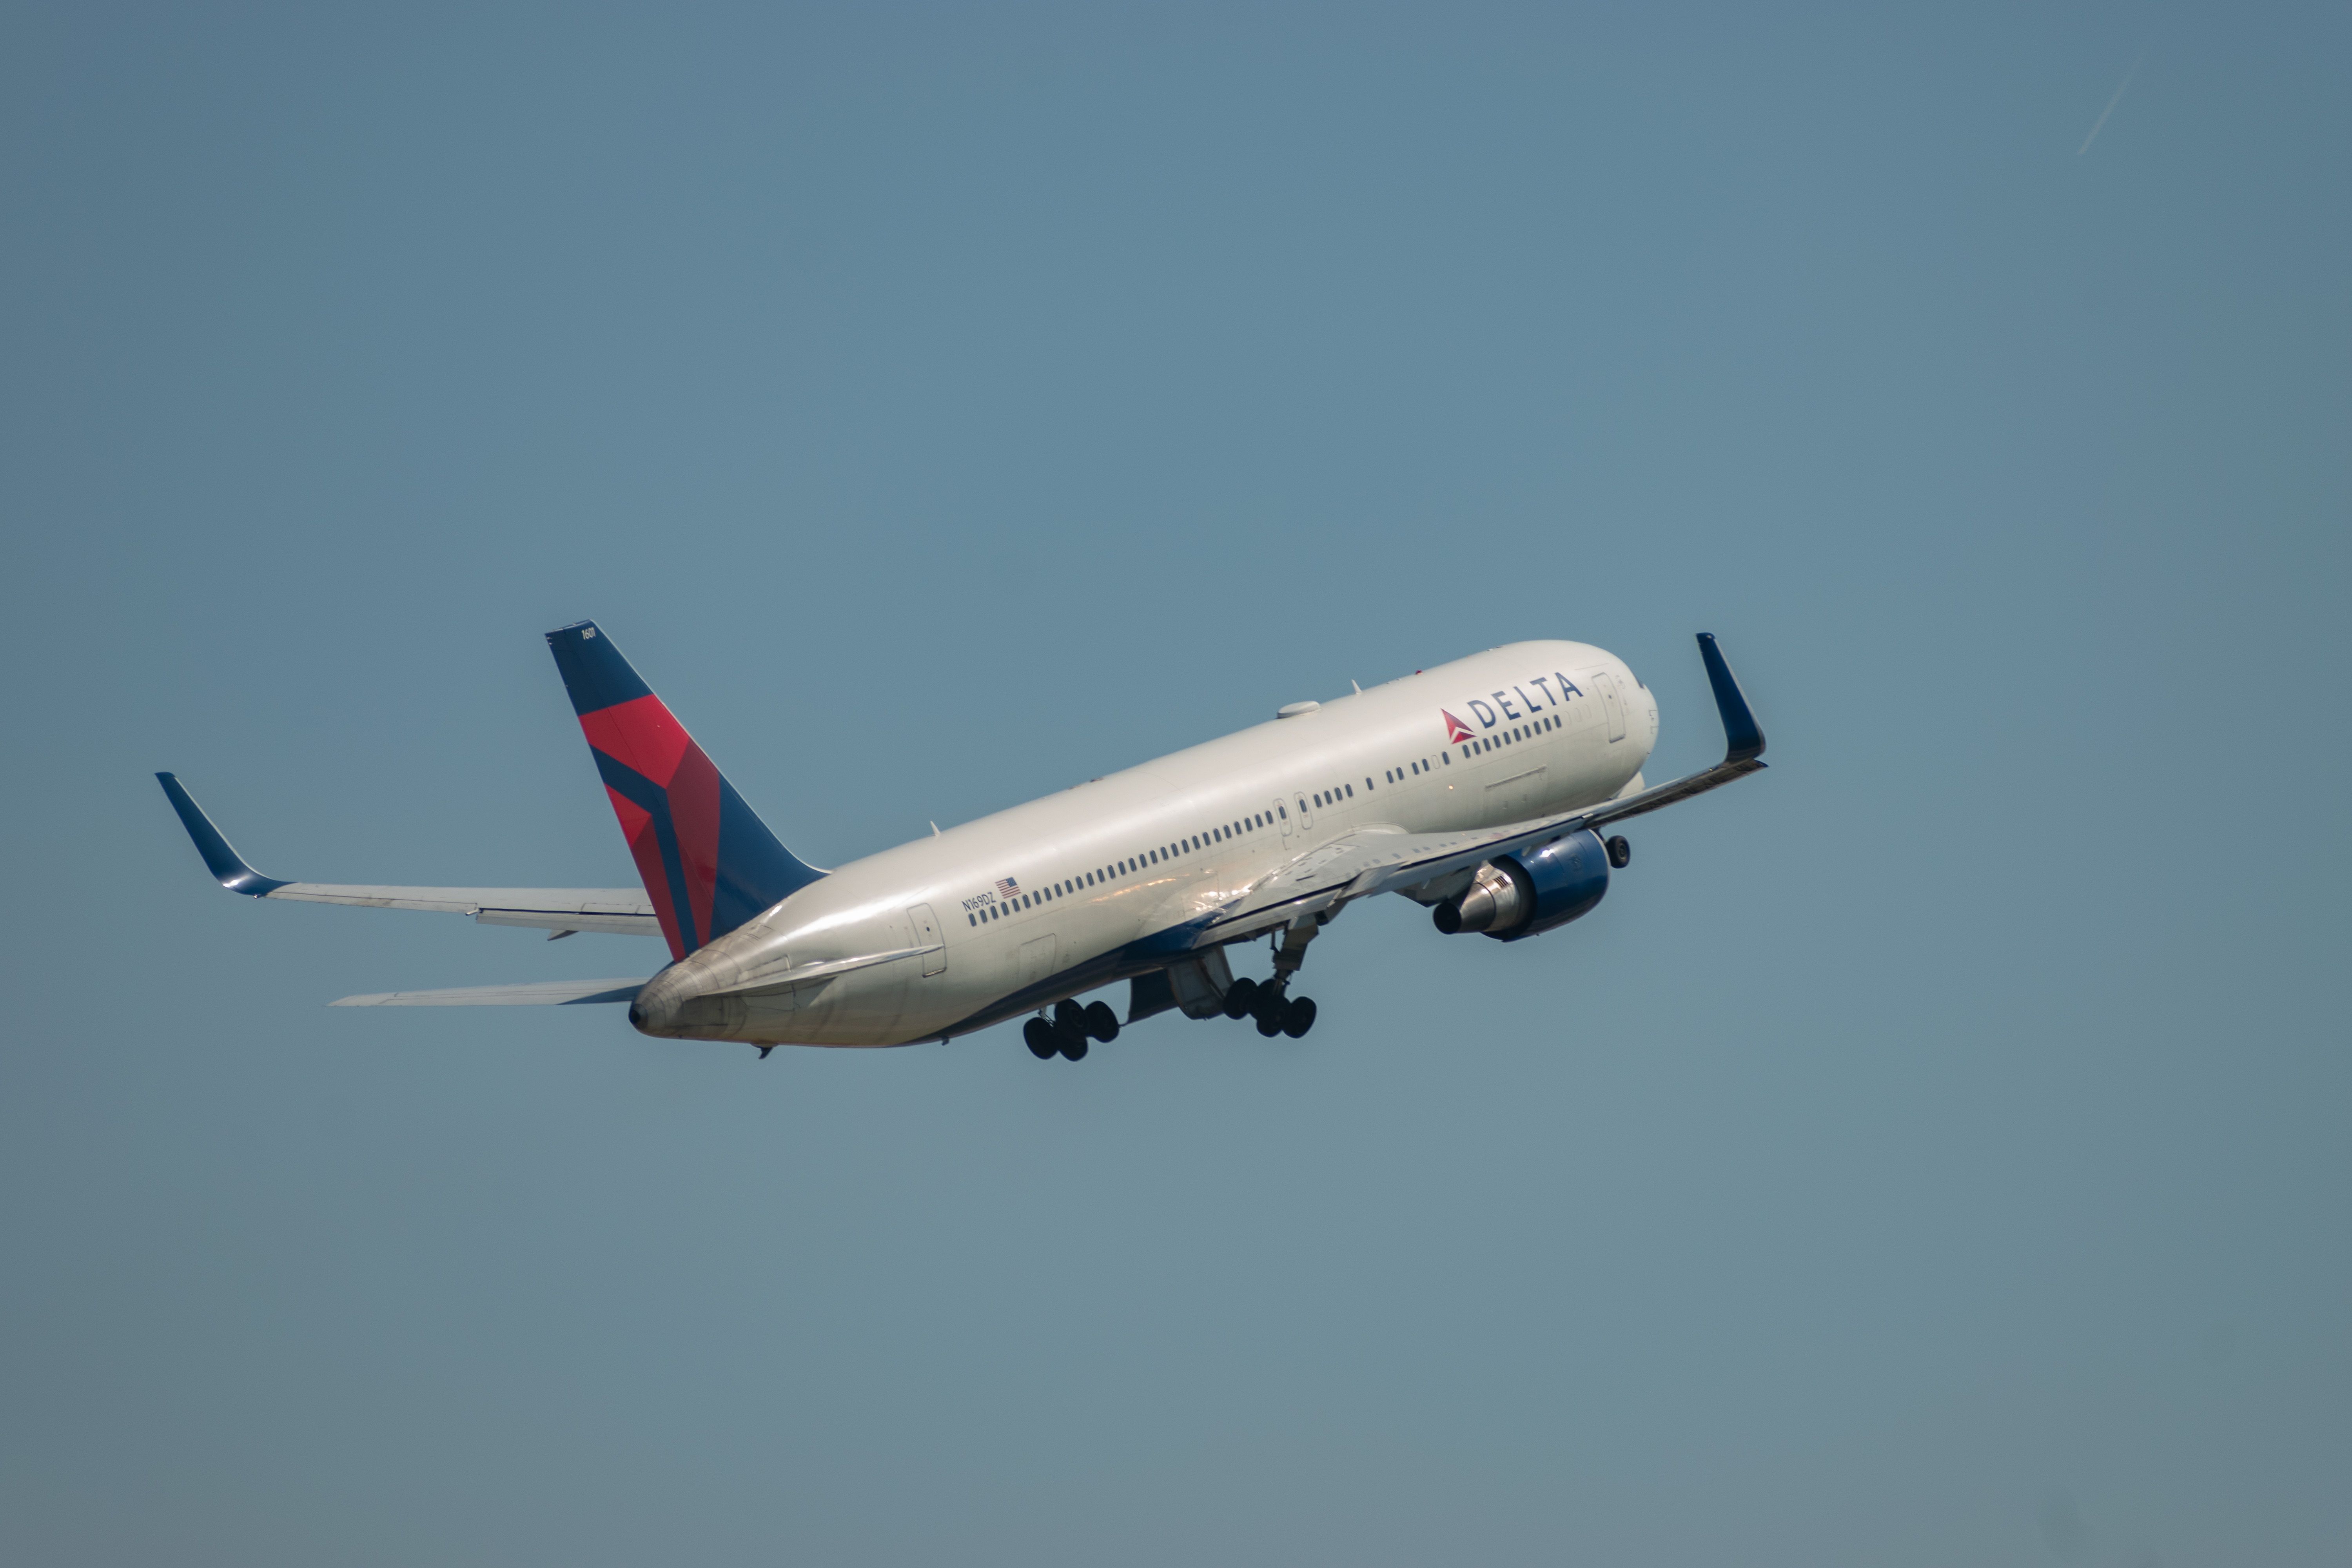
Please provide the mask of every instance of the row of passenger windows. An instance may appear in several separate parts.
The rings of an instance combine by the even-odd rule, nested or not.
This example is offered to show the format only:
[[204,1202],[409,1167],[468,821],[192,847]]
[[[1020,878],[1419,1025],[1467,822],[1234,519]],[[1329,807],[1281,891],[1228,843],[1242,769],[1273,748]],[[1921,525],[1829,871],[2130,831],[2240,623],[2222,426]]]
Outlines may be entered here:
[[1277,805],[1273,811],[1255,813],[1082,874],[968,913],[968,923],[974,926],[1091,888],[1100,886],[1215,844],[1237,838],[1247,833],[1270,828],[1287,816],[1286,810]]
[[[1387,776],[1390,783],[1399,783],[1410,777],[1426,773],[1433,771],[1433,764],[1426,758],[1415,760],[1403,766],[1388,770]],[[1452,760],[1450,754],[1441,753],[1441,761],[1449,766]]]
[[[973,926],[1132,874],[1152,866],[1275,825],[1288,815],[1278,805],[1273,812],[1256,813],[1076,877],[968,913],[968,923]],[[1557,717],[1548,716],[1462,746],[1464,758],[1531,738],[1534,734],[1560,727]],[[1353,784],[1344,784],[1315,793],[1315,806],[1327,807],[1355,796]],[[1402,767],[1387,770],[1389,783],[1433,771],[1428,759],[1418,759]],[[1450,753],[1440,752],[1439,764],[1449,766],[1453,759]],[[1375,787],[1369,775],[1363,780],[1368,793]]]
[[1494,751],[1505,746],[1531,739],[1538,733],[1559,729],[1560,721],[1557,716],[1547,715],[1530,722],[1513,726],[1493,736],[1475,741],[1463,747],[1465,758]]
[[[1464,760],[1531,739],[1540,733],[1557,731],[1562,727],[1558,716],[1547,715],[1528,722],[1510,727],[1492,736],[1465,742],[1459,748]],[[1390,783],[1400,783],[1411,777],[1430,773],[1438,765],[1450,765],[1454,758],[1450,751],[1439,753],[1436,765],[1425,758],[1414,760],[1402,767],[1390,769],[1386,775]]]

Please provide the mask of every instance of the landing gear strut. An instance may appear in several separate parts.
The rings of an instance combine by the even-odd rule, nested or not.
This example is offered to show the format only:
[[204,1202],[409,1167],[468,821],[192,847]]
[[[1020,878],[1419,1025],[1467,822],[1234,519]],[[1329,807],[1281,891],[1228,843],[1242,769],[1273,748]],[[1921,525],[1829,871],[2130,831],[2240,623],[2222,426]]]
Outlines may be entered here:
[[1287,986],[1303,963],[1304,950],[1320,931],[1319,918],[1306,915],[1283,931],[1276,942],[1273,976],[1264,984],[1245,977],[1235,981],[1226,993],[1223,1005],[1224,1016],[1234,1019],[1254,1017],[1258,1033],[1268,1039],[1281,1034],[1299,1039],[1313,1026],[1318,1006],[1310,998],[1287,996]]

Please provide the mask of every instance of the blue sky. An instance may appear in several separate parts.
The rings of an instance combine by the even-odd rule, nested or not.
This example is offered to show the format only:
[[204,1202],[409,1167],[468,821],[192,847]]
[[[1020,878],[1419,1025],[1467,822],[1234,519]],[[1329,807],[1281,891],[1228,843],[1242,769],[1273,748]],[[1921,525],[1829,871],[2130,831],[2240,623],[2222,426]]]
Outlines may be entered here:
[[[0,482],[5,493],[10,1013],[0,1081],[0,1554],[42,1563],[2307,1563],[2352,1546],[2347,1188],[2342,664],[2352,374],[2346,13],[2337,8],[1069,7],[19,7],[0,20]],[[790,846],[830,865],[1371,681],[1523,637],[1580,637],[1627,657],[1665,710],[1656,776],[1720,745],[1690,634],[1720,635],[1772,740],[1768,774],[1639,825],[1634,863],[1593,917],[1535,943],[1444,940],[1401,900],[1354,910],[1312,953],[1307,1041],[1161,1018],[1073,1068],[1035,1064],[1010,1030],[890,1054],[651,1043],[612,1013],[329,1014],[347,993],[633,972],[641,945],[233,900],[207,882],[150,775],[175,768],[263,871],[326,880],[625,883],[630,868],[538,634],[584,616],[603,623]]]

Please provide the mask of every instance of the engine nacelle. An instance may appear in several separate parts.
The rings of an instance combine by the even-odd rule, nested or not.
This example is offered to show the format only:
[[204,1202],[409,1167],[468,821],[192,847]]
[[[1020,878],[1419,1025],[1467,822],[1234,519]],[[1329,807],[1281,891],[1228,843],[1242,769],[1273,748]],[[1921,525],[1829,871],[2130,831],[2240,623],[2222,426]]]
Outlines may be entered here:
[[1598,836],[1586,829],[1517,856],[1502,858],[1479,866],[1468,889],[1433,910],[1433,921],[1443,933],[1477,931],[1497,940],[1513,941],[1567,924],[1595,908],[1606,892],[1610,871],[1608,851]]

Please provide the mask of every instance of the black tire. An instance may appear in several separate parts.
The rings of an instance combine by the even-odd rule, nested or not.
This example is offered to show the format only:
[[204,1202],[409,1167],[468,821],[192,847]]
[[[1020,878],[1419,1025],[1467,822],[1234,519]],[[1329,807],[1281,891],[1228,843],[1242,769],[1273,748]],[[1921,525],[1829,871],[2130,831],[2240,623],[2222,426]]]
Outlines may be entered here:
[[1280,1013],[1269,1011],[1257,1016],[1255,1026],[1259,1036],[1271,1039],[1282,1032],[1282,1016]]
[[1622,835],[1609,837],[1605,844],[1609,864],[1614,868],[1622,869],[1630,865],[1631,848],[1629,841]]
[[1056,1027],[1066,1032],[1086,1033],[1087,1029],[1084,1007],[1074,1000],[1066,999],[1055,1005],[1053,1016]]
[[1258,983],[1252,978],[1244,977],[1234,981],[1228,990],[1223,1000],[1223,1014],[1230,1019],[1238,1020],[1251,1014]]
[[1053,1058],[1060,1049],[1060,1042],[1056,1031],[1044,1018],[1033,1017],[1024,1024],[1023,1033],[1024,1039],[1033,1055],[1041,1060]]
[[1281,1025],[1281,1032],[1295,1039],[1303,1037],[1312,1027],[1317,1016],[1317,1005],[1311,998],[1298,997],[1289,1003]]
[[1073,1032],[1060,1039],[1060,1053],[1067,1059],[1074,1062],[1084,1059],[1090,1048],[1085,1035]]
[[1084,1011],[1085,1027],[1094,1039],[1101,1043],[1110,1043],[1118,1037],[1120,1026],[1116,1014],[1108,1004],[1098,1000],[1087,1006]]

